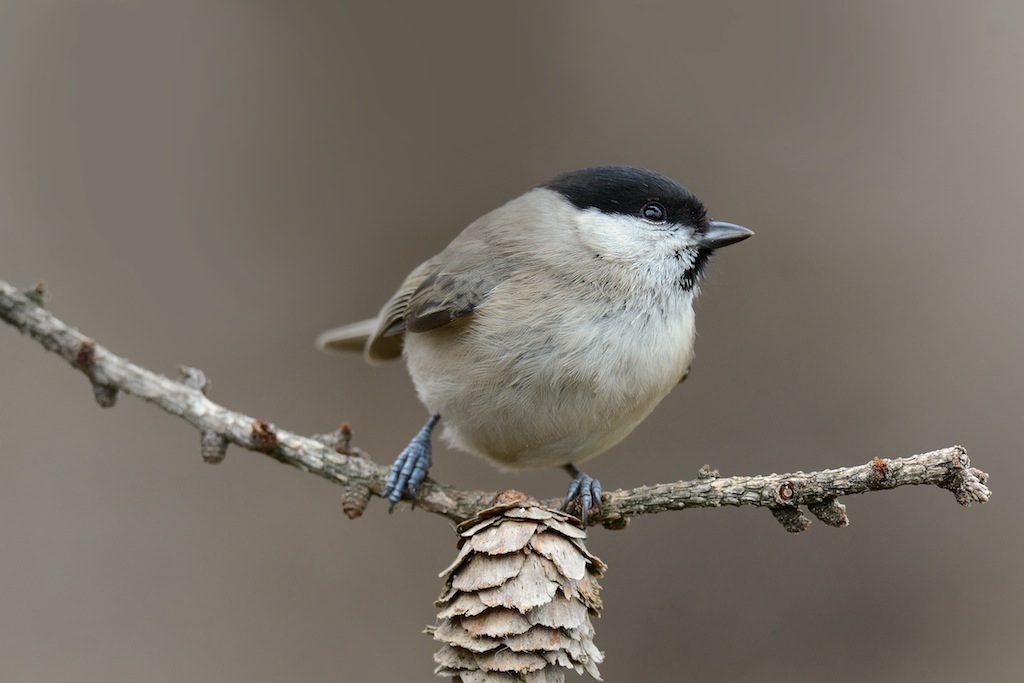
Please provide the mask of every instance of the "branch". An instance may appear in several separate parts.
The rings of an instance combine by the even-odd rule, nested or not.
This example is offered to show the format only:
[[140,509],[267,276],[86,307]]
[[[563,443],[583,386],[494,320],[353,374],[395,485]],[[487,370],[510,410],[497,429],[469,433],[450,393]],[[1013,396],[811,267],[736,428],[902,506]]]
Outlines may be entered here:
[[[90,379],[95,399],[102,407],[113,407],[120,392],[132,394],[193,425],[200,433],[200,447],[204,460],[213,463],[223,460],[228,443],[263,454],[343,486],[343,508],[352,519],[362,514],[372,494],[381,498],[388,470],[351,445],[351,433],[346,424],[332,434],[305,437],[276,427],[271,423],[236,412],[210,401],[205,394],[208,384],[202,371],[181,367],[178,381],[148,370],[113,353],[52,315],[42,306],[43,286],[23,292],[0,280],[0,318],[60,356]],[[987,474],[971,467],[965,450],[959,445],[919,455],[889,460],[877,458],[865,465],[806,473],[745,477],[722,477],[706,466],[695,480],[604,493],[602,513],[589,516],[588,523],[621,529],[632,516],[688,508],[750,505],[769,508],[788,531],[801,531],[811,523],[798,509],[805,505],[817,517],[831,526],[845,526],[849,520],[837,497],[910,485],[928,484],[951,490],[961,505],[988,501]],[[493,504],[499,493],[455,488],[428,479],[421,487],[415,506],[461,523]],[[553,499],[540,504],[555,508],[564,501]]]

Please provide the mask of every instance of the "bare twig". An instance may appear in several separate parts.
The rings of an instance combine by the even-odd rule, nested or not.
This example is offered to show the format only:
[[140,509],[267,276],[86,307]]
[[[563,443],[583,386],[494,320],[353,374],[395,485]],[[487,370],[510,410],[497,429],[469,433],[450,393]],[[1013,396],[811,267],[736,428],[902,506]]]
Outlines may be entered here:
[[[269,422],[229,410],[207,399],[208,381],[201,371],[183,367],[178,381],[142,368],[113,353],[55,317],[42,307],[42,285],[25,293],[0,280],[0,317],[88,376],[96,399],[104,408],[114,405],[119,392],[135,395],[192,424],[199,430],[203,458],[212,464],[223,459],[228,443],[264,454],[344,486],[344,511],[351,517],[359,517],[372,494],[381,497],[388,468],[373,463],[362,451],[351,446],[351,432],[346,425],[333,434],[307,437],[280,429]],[[811,523],[798,509],[803,505],[825,523],[836,527],[847,524],[846,512],[837,497],[909,485],[930,484],[951,490],[961,505],[988,501],[987,474],[971,467],[965,450],[959,445],[911,457],[874,460],[866,465],[815,472],[746,477],[721,477],[706,466],[696,480],[605,493],[602,513],[591,515],[587,522],[620,529],[633,516],[687,508],[750,505],[768,507],[788,531],[801,531]],[[498,493],[456,488],[427,480],[421,487],[415,506],[461,523],[492,504]],[[557,506],[560,500],[542,501],[542,505]]]

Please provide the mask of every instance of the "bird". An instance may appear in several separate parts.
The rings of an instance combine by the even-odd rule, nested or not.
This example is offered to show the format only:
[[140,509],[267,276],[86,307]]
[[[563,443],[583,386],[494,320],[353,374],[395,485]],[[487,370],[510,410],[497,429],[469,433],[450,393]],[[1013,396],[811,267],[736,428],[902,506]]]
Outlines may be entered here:
[[414,500],[431,464],[433,429],[443,419],[446,440],[457,448],[483,457],[502,470],[517,471],[562,467],[572,476],[565,505],[578,505],[584,525],[591,509],[601,510],[602,484],[579,469],[577,465],[611,448],[629,434],[688,373],[694,354],[695,328],[694,302],[711,253],[754,235],[745,226],[709,219],[704,205],[690,190],[668,177],[641,167],[614,165],[585,168],[560,174],[472,222],[442,251],[413,269],[376,317],[323,332],[316,341],[322,349],[361,351],[371,364],[402,357],[429,418],[391,466],[383,492],[392,508],[405,496]]

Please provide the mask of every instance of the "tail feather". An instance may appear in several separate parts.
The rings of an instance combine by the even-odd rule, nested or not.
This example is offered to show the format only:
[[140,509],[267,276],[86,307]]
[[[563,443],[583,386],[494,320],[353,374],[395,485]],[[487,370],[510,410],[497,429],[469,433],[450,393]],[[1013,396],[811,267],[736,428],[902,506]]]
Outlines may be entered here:
[[374,318],[350,324],[329,330],[319,335],[316,341],[318,347],[325,350],[348,351],[363,352],[369,340],[377,330],[378,320]]

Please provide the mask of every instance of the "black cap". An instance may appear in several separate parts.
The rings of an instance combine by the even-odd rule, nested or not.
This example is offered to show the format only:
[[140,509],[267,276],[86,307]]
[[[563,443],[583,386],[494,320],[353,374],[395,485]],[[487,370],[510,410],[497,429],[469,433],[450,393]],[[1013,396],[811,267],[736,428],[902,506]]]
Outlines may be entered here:
[[642,168],[627,166],[600,166],[567,172],[554,178],[540,186],[560,193],[570,202],[581,209],[595,209],[605,212],[643,217],[643,209],[652,202],[660,203],[666,210],[666,222],[691,225],[700,228],[706,223],[706,209],[692,192],[670,178]]

